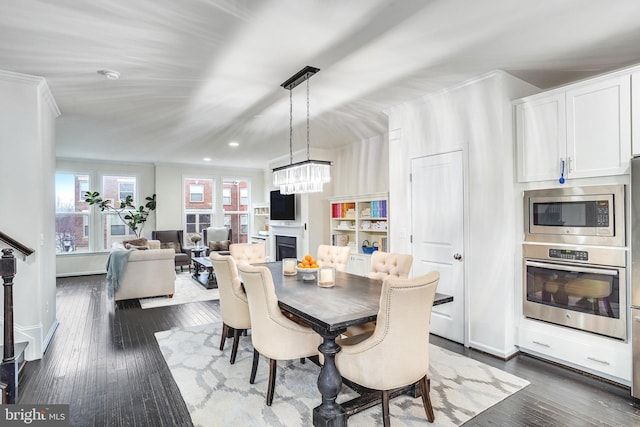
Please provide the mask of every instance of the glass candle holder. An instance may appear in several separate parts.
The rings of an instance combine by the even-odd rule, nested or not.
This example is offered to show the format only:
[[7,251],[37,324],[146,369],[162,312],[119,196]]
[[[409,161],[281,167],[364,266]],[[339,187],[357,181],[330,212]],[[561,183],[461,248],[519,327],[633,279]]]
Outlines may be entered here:
[[335,286],[335,279],[336,275],[335,273],[336,271],[334,267],[320,267],[317,273],[317,285],[320,287],[331,287]]
[[282,271],[283,275],[287,276],[288,275],[296,275],[296,271],[297,259],[293,258],[284,258],[282,261]]

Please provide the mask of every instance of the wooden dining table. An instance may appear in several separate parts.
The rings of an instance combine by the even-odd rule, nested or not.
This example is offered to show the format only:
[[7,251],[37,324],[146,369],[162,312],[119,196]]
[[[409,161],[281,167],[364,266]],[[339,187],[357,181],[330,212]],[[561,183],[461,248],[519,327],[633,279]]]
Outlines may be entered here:
[[[319,350],[325,358],[317,380],[318,389],[322,397],[322,403],[313,409],[313,426],[347,426],[347,417],[355,412],[352,408],[346,408],[336,401],[343,382],[335,363],[335,356],[341,349],[335,339],[350,326],[354,326],[376,320],[378,312],[383,281],[337,271],[336,275],[335,286],[327,288],[317,286],[316,281],[304,281],[301,274],[287,276],[283,275],[281,262],[264,263],[271,271],[280,308],[308,323],[323,339],[323,343],[319,346]],[[437,293],[434,305],[442,304],[453,301],[453,297]]]

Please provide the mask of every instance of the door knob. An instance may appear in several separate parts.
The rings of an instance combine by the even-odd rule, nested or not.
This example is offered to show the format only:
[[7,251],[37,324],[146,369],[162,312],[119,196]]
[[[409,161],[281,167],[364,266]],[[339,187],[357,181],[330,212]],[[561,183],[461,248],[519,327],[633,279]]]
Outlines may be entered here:
[[462,259],[462,255],[458,253],[457,253],[453,255],[453,258],[458,261],[461,261]]

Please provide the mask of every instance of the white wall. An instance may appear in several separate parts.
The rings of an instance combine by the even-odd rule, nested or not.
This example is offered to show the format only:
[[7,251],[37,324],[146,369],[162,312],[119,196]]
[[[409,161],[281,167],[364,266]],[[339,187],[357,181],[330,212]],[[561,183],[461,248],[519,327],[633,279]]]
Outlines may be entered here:
[[514,321],[515,287],[519,285],[514,273],[515,220],[514,192],[515,185],[513,132],[510,100],[537,91],[534,87],[502,72],[493,72],[450,89],[395,107],[389,111],[390,244],[394,251],[411,253],[410,183],[409,178],[411,159],[462,149],[466,158],[465,172],[466,226],[465,283],[467,306],[466,325],[470,346],[503,357],[516,352]]
[[16,342],[28,341],[25,357],[29,360],[40,359],[57,325],[55,306],[56,285],[55,280],[55,216],[54,180],[55,162],[55,119],[60,113],[43,78],[0,71],[0,145],[0,169],[3,175],[4,182],[0,189],[0,213],[2,231],[36,251],[23,262],[21,254],[17,253],[17,273],[14,279],[13,293],[14,297],[14,334]]

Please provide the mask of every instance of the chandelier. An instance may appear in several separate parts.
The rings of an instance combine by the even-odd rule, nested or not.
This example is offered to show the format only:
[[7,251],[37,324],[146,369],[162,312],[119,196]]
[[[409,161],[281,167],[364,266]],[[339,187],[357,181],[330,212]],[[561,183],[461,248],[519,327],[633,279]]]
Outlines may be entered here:
[[[321,192],[323,189],[323,184],[330,181],[330,161],[314,160],[310,160],[309,107],[309,78],[320,70],[314,67],[307,66],[291,77],[280,86],[290,91],[290,131],[289,135],[290,149],[290,163],[291,164],[273,169],[273,185],[280,187],[280,194],[287,194]],[[306,81],[307,117],[306,127],[307,149],[307,160],[295,163],[293,163],[293,146],[292,142],[293,136],[292,109],[292,89]]]

